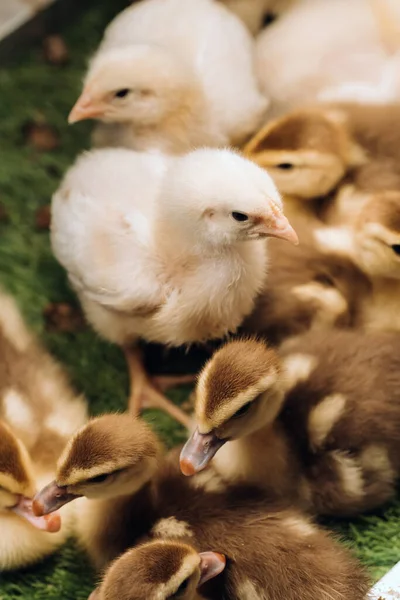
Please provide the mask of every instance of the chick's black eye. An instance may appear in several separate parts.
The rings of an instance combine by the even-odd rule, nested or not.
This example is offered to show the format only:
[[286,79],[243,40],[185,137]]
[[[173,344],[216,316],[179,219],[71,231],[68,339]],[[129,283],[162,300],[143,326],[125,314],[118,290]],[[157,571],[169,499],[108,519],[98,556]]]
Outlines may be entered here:
[[391,246],[393,251],[396,255],[400,256],[400,244],[395,244]]
[[278,168],[282,170],[290,170],[295,166],[291,163],[285,162],[287,163],[280,163],[276,165],[276,168]]
[[232,417],[233,418],[237,418],[247,413],[251,406],[251,402],[249,402],[241,407],[238,411],[236,411]]
[[101,483],[108,479],[109,475],[110,474],[101,474],[97,476],[89,479],[86,481],[89,483]]
[[115,93],[115,97],[119,98],[123,98],[127,96],[129,94],[130,90],[127,88],[119,90],[116,92]]
[[232,216],[236,221],[241,222],[247,221],[249,217],[244,213],[234,211],[234,212],[231,213]]

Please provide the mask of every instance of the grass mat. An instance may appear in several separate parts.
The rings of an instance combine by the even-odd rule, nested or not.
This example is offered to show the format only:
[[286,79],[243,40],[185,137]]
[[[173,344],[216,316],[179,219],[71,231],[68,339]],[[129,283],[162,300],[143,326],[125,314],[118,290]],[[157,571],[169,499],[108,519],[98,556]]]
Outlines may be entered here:
[[[48,332],[45,327],[43,311],[49,302],[76,302],[68,286],[65,275],[52,256],[47,232],[38,230],[35,224],[36,210],[48,203],[63,173],[81,149],[89,147],[90,125],[83,123],[70,128],[65,119],[78,94],[88,55],[98,43],[105,25],[124,4],[121,0],[112,2],[103,0],[87,10],[62,33],[70,51],[70,63],[63,67],[45,64],[40,46],[34,48],[13,65],[0,70],[0,201],[8,218],[0,220],[0,282],[16,296],[28,321],[44,341],[49,349],[66,367],[75,386],[86,394],[92,415],[111,410],[123,410],[128,389],[128,381],[123,357],[119,349],[102,341],[89,329],[72,333]],[[0,574],[0,600],[22,599],[37,600],[85,600],[92,589],[94,577],[86,560],[72,542],[54,556],[34,568],[18,572]],[[369,568],[374,579],[381,576],[400,559],[400,502],[396,502],[381,513],[334,525],[346,542],[352,545],[360,558]],[[39,152],[26,142],[22,132],[27,121],[43,118],[57,130],[60,136],[60,147],[50,152]],[[165,415],[150,411],[145,415],[169,445],[183,440],[183,431]],[[171,396],[178,401],[186,395],[177,391]]]

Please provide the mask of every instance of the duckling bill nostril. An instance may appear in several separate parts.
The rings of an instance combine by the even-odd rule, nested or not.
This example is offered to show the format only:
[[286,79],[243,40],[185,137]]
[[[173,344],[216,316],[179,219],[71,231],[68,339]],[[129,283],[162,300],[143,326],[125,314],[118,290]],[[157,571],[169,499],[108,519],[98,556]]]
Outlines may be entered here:
[[69,493],[66,486],[58,486],[56,482],[54,481],[41,490],[35,497],[33,503],[33,511],[38,516],[42,516],[54,512],[66,504],[78,497],[78,495]]
[[220,448],[224,445],[227,440],[221,440],[212,432],[205,434],[201,434],[197,429],[189,439],[181,451],[180,462],[181,472],[187,476],[191,476],[205,468]]

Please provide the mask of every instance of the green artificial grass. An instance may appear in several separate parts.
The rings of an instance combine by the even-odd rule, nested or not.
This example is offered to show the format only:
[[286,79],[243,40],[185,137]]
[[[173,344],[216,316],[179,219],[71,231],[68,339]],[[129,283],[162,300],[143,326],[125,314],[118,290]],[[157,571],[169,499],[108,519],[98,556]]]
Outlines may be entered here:
[[[45,327],[43,311],[50,301],[76,303],[63,271],[52,257],[47,231],[39,231],[35,225],[35,215],[38,208],[47,204],[63,173],[80,150],[89,147],[90,125],[83,123],[69,128],[66,117],[78,94],[87,58],[99,42],[105,25],[126,2],[121,1],[102,0],[82,14],[80,18],[62,32],[70,53],[70,63],[63,67],[45,64],[40,46],[36,47],[8,68],[0,68],[0,201],[8,218],[0,220],[0,283],[15,295],[29,323],[42,338],[49,349],[66,367],[77,389],[84,392],[89,401],[91,414],[124,409],[128,390],[128,380],[123,357],[119,349],[100,340],[89,328],[71,333],[48,332]],[[94,582],[94,576],[85,558],[71,542],[53,557],[28,570],[0,574],[0,600],[24,599],[29,600],[86,600]],[[377,514],[334,525],[369,568],[374,579],[379,578],[400,559],[400,501]],[[24,141],[23,130],[26,122],[42,118],[57,129],[60,136],[60,147],[50,152],[39,152]],[[149,411],[146,416],[170,446],[183,440],[184,432],[167,415]],[[172,397],[179,402],[187,396],[187,391],[175,391]]]

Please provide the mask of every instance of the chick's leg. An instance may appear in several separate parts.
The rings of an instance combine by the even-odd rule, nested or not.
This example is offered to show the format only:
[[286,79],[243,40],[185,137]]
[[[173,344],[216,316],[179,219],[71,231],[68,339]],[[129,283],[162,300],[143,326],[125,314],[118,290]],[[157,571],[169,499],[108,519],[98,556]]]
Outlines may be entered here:
[[[191,421],[190,417],[165,397],[152,381],[144,369],[142,356],[139,348],[126,348],[125,354],[129,370],[131,387],[129,402],[129,411],[138,415],[143,408],[155,408],[160,409],[166,412],[185,427],[189,429]],[[174,382],[165,387],[166,382],[164,376],[160,380],[161,388],[166,389],[177,383],[177,378],[174,378]],[[186,383],[191,380],[184,375],[184,382]],[[178,378],[180,383],[182,383],[182,378]]]
[[191,374],[185,375],[171,375],[155,376],[150,379],[155,385],[159,389],[164,392],[171,388],[175,387],[180,385],[191,384],[195,382],[198,376]]

